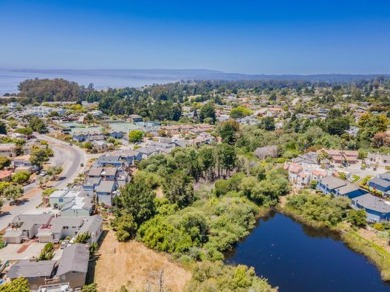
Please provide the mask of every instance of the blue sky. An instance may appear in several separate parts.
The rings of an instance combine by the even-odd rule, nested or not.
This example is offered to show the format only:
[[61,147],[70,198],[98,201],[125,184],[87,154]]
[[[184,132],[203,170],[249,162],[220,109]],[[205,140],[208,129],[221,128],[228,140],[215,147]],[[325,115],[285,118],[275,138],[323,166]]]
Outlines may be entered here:
[[175,69],[211,69],[229,72],[271,74],[359,73],[390,73],[390,0],[290,0],[242,0],[238,1],[202,0],[191,1],[147,0],[129,1],[49,0],[0,0],[1,23],[0,28],[0,68],[65,69],[152,69],[156,68]]

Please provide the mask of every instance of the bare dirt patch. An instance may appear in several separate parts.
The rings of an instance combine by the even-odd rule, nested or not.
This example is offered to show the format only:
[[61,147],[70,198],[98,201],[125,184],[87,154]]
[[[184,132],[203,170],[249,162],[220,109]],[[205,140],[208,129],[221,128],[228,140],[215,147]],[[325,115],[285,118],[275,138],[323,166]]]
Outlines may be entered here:
[[133,291],[143,291],[149,288],[153,291],[157,290],[158,273],[163,270],[163,278],[164,288],[170,291],[183,291],[186,284],[191,279],[191,273],[180,266],[176,263],[171,262],[166,254],[156,252],[135,241],[131,241],[127,243],[121,243],[116,240],[113,230],[108,232],[99,250],[100,256],[96,263],[94,277],[94,281],[98,286],[98,291],[108,292],[109,291],[118,291],[123,284]]
[[388,239],[378,237],[377,232],[371,228],[364,229],[360,228],[358,231],[359,235],[368,240],[382,247],[388,252],[390,253],[390,247],[388,241]]

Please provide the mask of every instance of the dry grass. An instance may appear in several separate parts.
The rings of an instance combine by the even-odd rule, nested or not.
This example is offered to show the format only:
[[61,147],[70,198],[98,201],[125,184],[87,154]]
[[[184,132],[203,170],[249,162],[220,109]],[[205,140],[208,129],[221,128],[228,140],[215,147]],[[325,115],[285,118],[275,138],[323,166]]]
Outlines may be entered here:
[[139,242],[133,241],[126,243],[119,243],[116,239],[113,231],[108,231],[107,235],[104,240],[99,250],[100,257],[95,266],[94,281],[98,286],[98,291],[118,291],[123,284],[131,291],[145,291],[148,286],[148,282],[153,291],[157,291],[157,286],[152,283],[157,283],[156,273],[163,271],[164,288],[169,291],[183,291],[186,284],[191,279],[191,273],[175,263],[170,262],[168,256],[164,254],[156,252],[147,248]]

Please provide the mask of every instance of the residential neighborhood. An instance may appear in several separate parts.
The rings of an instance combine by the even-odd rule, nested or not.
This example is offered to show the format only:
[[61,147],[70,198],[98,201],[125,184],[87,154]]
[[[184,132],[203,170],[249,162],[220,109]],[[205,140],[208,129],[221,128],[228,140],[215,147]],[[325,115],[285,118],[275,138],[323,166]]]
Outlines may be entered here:
[[[362,236],[374,237],[387,249],[384,232],[390,225],[390,175],[389,132],[384,115],[373,111],[374,104],[357,100],[342,108],[332,103],[325,105],[318,101],[328,97],[327,88],[319,86],[313,91],[309,85],[303,91],[278,89],[273,92],[238,89],[234,92],[221,88],[211,101],[202,95],[188,95],[180,108],[180,117],[171,118],[132,109],[127,113],[113,107],[111,98],[104,102],[88,101],[46,101],[34,106],[14,101],[2,106],[0,119],[6,130],[0,137],[0,192],[3,199],[0,216],[1,238],[0,259],[2,264],[0,277],[5,284],[23,278],[27,280],[30,291],[76,291],[95,284],[101,287],[106,273],[113,279],[119,276],[101,266],[112,258],[118,261],[134,253],[126,249],[128,243],[135,242],[148,249],[146,254],[156,257],[155,251],[190,259],[196,262],[201,258],[220,258],[253,227],[243,225],[256,221],[256,212],[237,215],[238,210],[252,210],[253,206],[268,208],[275,207],[298,220],[305,220],[317,212],[324,212],[328,206],[313,207],[314,203],[299,211],[296,206],[307,200],[337,208],[332,228],[360,228]],[[207,225],[203,239],[193,238],[192,247],[180,247],[165,231],[190,233],[187,217],[198,225],[195,232],[202,232],[202,222]],[[238,233],[226,245],[213,247],[206,244],[208,240],[222,241],[223,232]],[[126,260],[125,273],[137,272],[135,265]],[[109,285],[117,290],[127,283],[111,280]],[[377,124],[378,132],[372,133],[364,120]],[[150,272],[139,283],[150,283]],[[121,244],[121,251],[127,250],[126,254],[116,253],[117,244]],[[201,220],[191,213],[195,210],[201,214]],[[194,255],[193,245],[200,254]],[[214,210],[213,204],[223,204]],[[227,197],[235,203],[226,203]],[[185,85],[178,83],[173,88]]]

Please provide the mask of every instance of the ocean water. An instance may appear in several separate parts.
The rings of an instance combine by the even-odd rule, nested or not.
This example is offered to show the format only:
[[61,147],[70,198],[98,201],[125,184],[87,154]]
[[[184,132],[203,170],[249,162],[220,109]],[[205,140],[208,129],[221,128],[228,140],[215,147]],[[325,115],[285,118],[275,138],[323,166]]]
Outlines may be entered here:
[[174,72],[159,70],[8,70],[0,69],[0,96],[6,93],[17,93],[19,83],[27,79],[40,78],[47,78],[51,79],[56,78],[62,78],[70,81],[74,81],[81,85],[89,86],[88,84],[93,83],[95,89],[120,88],[127,87],[134,87],[139,88],[146,85],[159,84],[180,81],[182,76],[178,72]]

